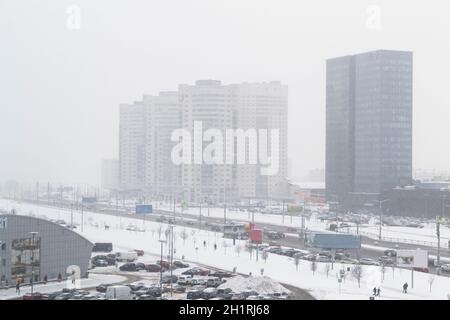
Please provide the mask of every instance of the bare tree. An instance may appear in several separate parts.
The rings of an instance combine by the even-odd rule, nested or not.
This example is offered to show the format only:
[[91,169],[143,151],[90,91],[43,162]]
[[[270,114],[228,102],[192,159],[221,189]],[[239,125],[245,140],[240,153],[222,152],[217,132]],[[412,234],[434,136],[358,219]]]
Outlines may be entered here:
[[352,273],[352,277],[356,279],[358,282],[358,286],[360,289],[360,283],[363,276],[363,270],[361,266],[360,265],[356,265],[352,270],[351,275]]
[[328,279],[329,274],[331,269],[330,264],[327,263],[325,266],[325,272]]
[[189,236],[186,230],[187,229],[183,229],[180,233],[180,235],[179,235],[183,241],[183,245],[185,246],[185,242],[186,240]]
[[382,282],[383,282],[385,278],[385,274],[387,271],[387,269],[385,265],[383,263],[380,268],[380,270],[382,278]]
[[294,262],[296,267],[297,272],[298,270],[298,268],[300,260],[299,256],[295,256],[294,258]]
[[427,281],[429,285],[430,292],[431,292],[432,286],[435,279],[435,276],[434,275],[430,275]]
[[313,273],[313,275],[314,275],[317,269],[317,262],[315,261],[311,261],[311,265],[310,266]]

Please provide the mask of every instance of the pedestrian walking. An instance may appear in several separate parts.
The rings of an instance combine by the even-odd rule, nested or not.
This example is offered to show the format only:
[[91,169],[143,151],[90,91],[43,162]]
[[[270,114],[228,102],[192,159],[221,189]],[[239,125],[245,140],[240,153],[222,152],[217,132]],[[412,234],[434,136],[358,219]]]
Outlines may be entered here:
[[379,298],[381,290],[379,286],[377,289],[376,296],[378,296]]
[[403,293],[407,294],[405,293],[407,293],[408,283],[404,283],[403,288]]
[[20,283],[19,278],[16,282],[16,292],[19,296],[20,294]]
[[376,296],[377,294],[377,290],[375,286],[373,289],[373,295]]

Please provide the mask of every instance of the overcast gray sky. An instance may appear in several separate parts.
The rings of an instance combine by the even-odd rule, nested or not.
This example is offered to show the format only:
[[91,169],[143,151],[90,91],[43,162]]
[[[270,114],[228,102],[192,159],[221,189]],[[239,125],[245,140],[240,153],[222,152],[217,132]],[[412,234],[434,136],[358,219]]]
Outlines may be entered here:
[[[325,59],[332,57],[378,49],[414,50],[414,167],[450,170],[450,97],[449,93],[450,57],[450,5],[448,1],[374,0],[321,1],[275,0],[126,0],[45,0],[0,0],[0,181],[12,178],[23,181],[48,181],[70,183],[99,183],[101,158],[118,157],[118,104],[139,99],[145,93],[152,94],[162,90],[175,90],[179,83],[193,83],[196,79],[213,78],[228,83],[279,80],[289,86],[289,151],[294,176],[301,176],[311,169],[324,167],[325,113]],[[81,27],[78,31],[67,28],[68,5],[78,5],[81,9]],[[374,5],[380,7],[380,28],[368,28],[367,24],[374,15],[367,9]]]

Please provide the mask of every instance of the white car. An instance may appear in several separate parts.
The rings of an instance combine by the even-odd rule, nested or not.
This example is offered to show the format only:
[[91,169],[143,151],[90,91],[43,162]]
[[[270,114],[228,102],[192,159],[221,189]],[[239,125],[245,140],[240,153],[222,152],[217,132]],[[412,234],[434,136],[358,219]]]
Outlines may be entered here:
[[378,265],[380,264],[376,261],[372,259],[368,258],[361,258],[359,261],[360,264],[365,265]]
[[450,273],[450,264],[445,264],[441,266],[441,269],[443,272]]

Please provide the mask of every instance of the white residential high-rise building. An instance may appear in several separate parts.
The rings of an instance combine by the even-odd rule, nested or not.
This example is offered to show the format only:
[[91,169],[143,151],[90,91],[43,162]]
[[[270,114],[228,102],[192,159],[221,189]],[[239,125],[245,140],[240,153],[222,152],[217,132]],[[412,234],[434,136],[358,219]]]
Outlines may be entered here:
[[[235,179],[235,187],[240,198],[279,199],[285,198],[287,194],[287,181],[288,159],[287,155],[288,105],[288,87],[278,82],[270,82],[268,83],[243,83],[236,86],[237,102],[234,109],[235,128],[247,129],[266,130],[270,137],[270,132],[275,129],[279,131],[279,148],[278,159],[279,167],[277,173],[272,175],[262,175],[260,161],[257,165],[245,164],[240,164],[236,165]],[[271,142],[269,137],[267,141],[268,154],[273,156],[273,150],[270,150]],[[248,154],[248,145],[246,151]]]
[[169,92],[162,92],[157,96],[145,95],[143,101],[146,108],[146,139],[145,143],[146,153],[146,161],[145,170],[146,174],[145,181],[145,192],[152,195],[163,195],[176,197],[180,197],[181,188],[180,184],[181,180],[181,167],[174,164],[171,160],[171,153],[173,146],[177,143],[171,141],[171,135],[174,130],[181,127],[181,118],[180,107],[178,99],[178,92],[173,91]]
[[[193,85],[181,84],[177,92],[161,92],[158,96],[145,95],[142,102],[121,106],[120,133],[120,184],[123,189],[139,190],[150,196],[181,197],[192,202],[228,202],[240,199],[275,199],[280,200],[286,197],[288,188],[287,183],[288,160],[287,155],[287,87],[278,82],[260,83],[248,83],[225,85],[215,80],[199,80]],[[174,164],[171,158],[172,149],[181,141],[170,141],[173,131],[181,128],[190,134],[190,163]],[[267,149],[267,157],[278,158],[276,171],[269,175],[262,174],[262,169],[268,164],[261,164],[261,149]],[[250,140],[247,134],[253,134],[252,142],[256,144],[257,153],[255,163],[250,163]],[[245,163],[238,163],[238,149],[245,143]],[[209,154],[211,158],[221,159],[220,163],[206,161]],[[278,145],[278,155],[276,149],[270,150],[274,142]],[[261,140],[261,130],[265,132],[265,140]],[[272,130],[277,130],[278,136],[272,137]],[[227,151],[232,151],[231,160],[227,156]],[[232,130],[233,137],[228,136],[227,130]],[[216,148],[207,150],[214,143]],[[241,130],[240,139],[236,130]]]
[[[233,102],[232,87],[222,85],[220,81],[212,80],[198,80],[195,85],[188,85],[184,84],[179,86],[179,98],[182,115],[182,127],[194,135],[194,122],[201,122],[203,131],[210,129],[218,129],[223,133],[227,128],[230,129],[233,125]],[[185,198],[195,202],[208,201],[221,202],[229,198],[233,191],[232,186],[232,170],[233,166],[229,164],[202,164],[195,163],[182,165],[182,186]],[[192,156],[196,152],[202,153],[201,146],[192,143]],[[225,154],[225,143],[224,145],[223,154]]]
[[145,184],[145,156],[146,114],[145,107],[142,102],[136,102],[132,104],[122,104],[120,108],[119,157],[119,174],[120,188],[123,190],[132,190],[137,189],[142,190]]

